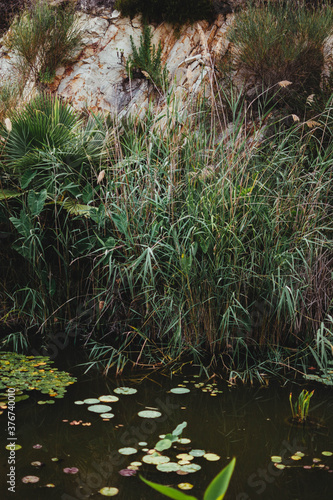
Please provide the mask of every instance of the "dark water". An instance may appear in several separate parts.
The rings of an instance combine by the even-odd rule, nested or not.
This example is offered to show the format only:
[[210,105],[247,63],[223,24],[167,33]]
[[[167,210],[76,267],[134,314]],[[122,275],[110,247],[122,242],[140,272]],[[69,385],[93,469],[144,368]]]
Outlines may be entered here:
[[[133,461],[139,461],[145,453],[141,451],[138,442],[146,440],[150,449],[158,440],[159,434],[171,432],[180,422],[187,421],[188,425],[182,435],[192,440],[190,448],[202,449],[222,456],[218,462],[208,462],[203,457],[193,460],[203,468],[197,472],[182,476],[158,472],[154,466],[143,464],[139,472],[148,479],[177,487],[177,483],[188,482],[194,485],[189,494],[202,499],[205,488],[217,473],[235,456],[238,462],[225,500],[314,500],[333,498],[333,473],[324,468],[303,469],[303,465],[312,464],[313,458],[318,458],[333,471],[333,457],[323,457],[321,451],[333,451],[333,390],[317,386],[311,402],[312,410],[311,415],[321,419],[325,425],[319,429],[293,428],[287,422],[290,412],[288,397],[291,389],[297,395],[302,388],[295,384],[282,387],[275,383],[266,388],[230,387],[223,381],[217,383],[223,392],[214,397],[198,388],[194,388],[194,384],[205,380],[186,376],[175,376],[171,379],[159,375],[138,383],[133,379],[118,380],[88,374],[80,377],[78,382],[69,388],[64,399],[57,399],[54,405],[36,405],[40,397],[37,393],[16,406],[16,423],[18,442],[23,448],[16,451],[16,493],[8,492],[6,482],[8,452],[5,448],[7,435],[6,410],[1,417],[1,476],[0,499],[36,500],[40,499],[75,500],[86,498],[104,499],[97,491],[104,486],[113,486],[119,489],[118,499],[129,500],[165,498],[141,482],[138,476],[126,477],[119,475],[118,471],[125,468]],[[119,396],[120,400],[110,405],[115,417],[108,422],[102,421],[101,417],[87,410],[87,406],[74,405],[75,400],[109,395],[118,384],[138,388],[138,393],[128,396]],[[159,419],[151,420],[141,418],[136,414],[147,406],[159,409],[163,415]],[[185,380],[189,380],[190,393],[182,395],[171,394],[167,391]],[[282,455],[285,463],[292,466],[279,471],[269,460],[272,455]],[[120,455],[117,450],[125,446],[134,446],[140,450],[135,455],[127,456]],[[23,484],[21,478],[27,475],[36,475],[41,478],[38,484]],[[90,421],[92,426],[71,426],[62,419]],[[306,456],[297,462],[287,459],[297,451],[302,451]],[[80,471],[74,475],[64,474],[63,467],[77,467]],[[38,470],[30,464],[37,460],[46,464]],[[175,454],[171,449],[163,453],[170,456]],[[61,458],[59,462],[50,461],[52,457]],[[44,487],[48,483],[54,483],[54,488]],[[37,443],[42,445],[41,449],[32,448]]]

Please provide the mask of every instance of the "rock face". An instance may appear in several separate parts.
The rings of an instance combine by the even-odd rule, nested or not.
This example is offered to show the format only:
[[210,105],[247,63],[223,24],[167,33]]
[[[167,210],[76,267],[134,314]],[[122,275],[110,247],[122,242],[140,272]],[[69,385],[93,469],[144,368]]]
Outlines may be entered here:
[[[130,40],[131,35],[135,44],[139,47],[142,25],[139,17],[132,19],[122,18],[116,10],[110,14],[97,17],[84,13],[80,13],[80,21],[84,35],[84,48],[73,65],[59,70],[52,89],[72,101],[75,106],[80,107],[87,106],[92,109],[107,111],[113,113],[144,112],[148,105],[150,95],[153,90],[153,84],[146,79],[136,78],[130,81],[126,72],[126,61],[132,52]],[[162,60],[170,72],[170,78],[176,94],[184,99],[199,88],[201,81],[212,73],[215,59],[218,54],[225,54],[228,49],[227,30],[233,16],[229,15],[226,20],[221,14],[212,26],[204,21],[192,26],[188,25],[182,27],[178,34],[170,25],[163,23],[157,27],[153,27],[153,43],[157,47],[160,39],[163,47]]]

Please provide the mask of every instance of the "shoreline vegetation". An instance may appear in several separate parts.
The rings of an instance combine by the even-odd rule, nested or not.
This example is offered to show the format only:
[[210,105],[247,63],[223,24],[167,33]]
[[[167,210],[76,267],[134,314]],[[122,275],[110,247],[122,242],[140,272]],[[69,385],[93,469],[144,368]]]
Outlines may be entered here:
[[[178,106],[171,83],[153,94],[145,118],[130,117],[120,120],[86,111],[79,113],[68,103],[44,90],[29,102],[17,107],[19,96],[4,86],[0,88],[0,282],[0,348],[20,352],[43,348],[58,331],[71,338],[74,350],[83,346],[89,354],[89,367],[120,373],[127,367],[176,369],[187,363],[199,364],[206,373],[223,372],[232,381],[265,382],[267,376],[295,374],[332,384],[331,367],[333,338],[332,298],[333,294],[332,202],[333,118],[331,75],[321,81],[323,44],[333,25],[332,8],[326,5],[314,9],[298,4],[298,19],[292,16],[294,32],[289,35],[301,43],[286,53],[285,37],[263,36],[261,58],[254,67],[252,47],[259,18],[276,27],[286,14],[286,6],[250,6],[248,18],[243,11],[235,21],[231,37],[240,57],[234,62],[254,75],[257,85],[251,94],[228,83],[228,61],[216,61],[217,73],[195,98],[189,99],[185,109]],[[138,52],[143,75],[145,60],[156,71],[168,75],[159,62],[160,48],[151,47],[148,35],[148,45]],[[30,64],[38,82],[45,86],[61,61],[49,66],[46,50],[42,78],[37,56]],[[153,98],[166,99],[163,113],[155,113]],[[280,67],[272,68],[273,55]],[[317,371],[309,376],[313,364]]]

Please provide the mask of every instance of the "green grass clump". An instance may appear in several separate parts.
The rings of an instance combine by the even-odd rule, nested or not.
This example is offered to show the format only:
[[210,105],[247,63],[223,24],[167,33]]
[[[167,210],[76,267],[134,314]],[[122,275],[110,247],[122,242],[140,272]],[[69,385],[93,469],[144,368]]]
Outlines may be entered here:
[[160,41],[157,49],[152,43],[152,30],[146,23],[143,28],[143,34],[140,38],[140,46],[137,48],[134,44],[132,35],[130,38],[132,50],[132,54],[128,59],[126,65],[127,71],[130,77],[133,77],[134,72],[139,70],[149,78],[157,88],[166,91],[168,87],[168,71],[166,66],[162,67],[161,55],[162,53],[162,46]]
[[326,38],[332,33],[333,21],[333,11],[331,7],[322,3],[315,8],[308,5],[304,2],[270,2],[263,2],[258,5],[250,4],[247,9],[237,13],[234,23],[229,32],[229,38],[237,50],[236,55],[236,63],[238,68],[243,70],[248,75],[253,75],[256,79],[260,89],[266,89],[276,84],[280,81],[291,81],[293,93],[303,90],[309,93],[318,91],[320,82],[324,59],[323,54],[323,45]]
[[133,17],[138,14],[142,14],[143,18],[150,22],[155,22],[159,23],[163,21],[176,25],[181,25],[187,22],[192,22],[200,20],[207,20],[211,21],[215,16],[215,12],[212,0],[117,0],[115,7],[121,12],[123,16]]
[[45,81],[45,76],[49,80],[54,77],[57,68],[69,61],[80,47],[81,35],[76,20],[73,2],[69,2],[64,5],[53,5],[46,0],[36,0],[31,7],[24,10],[15,18],[11,25],[11,29],[6,40],[7,47],[18,55],[18,70],[23,75],[32,74],[37,81]]

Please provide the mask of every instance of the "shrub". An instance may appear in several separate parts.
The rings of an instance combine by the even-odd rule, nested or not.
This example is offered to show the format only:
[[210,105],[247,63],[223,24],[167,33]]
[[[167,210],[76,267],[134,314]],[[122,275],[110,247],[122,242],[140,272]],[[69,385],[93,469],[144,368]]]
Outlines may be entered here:
[[160,41],[157,50],[156,49],[155,45],[152,45],[152,34],[151,29],[148,25],[144,25],[143,30],[143,34],[140,38],[140,47],[136,48],[134,44],[132,36],[130,37],[133,55],[128,58],[126,66],[129,76],[132,77],[135,69],[140,71],[152,81],[157,88],[164,90],[166,90],[168,85],[168,71],[166,66],[162,69],[161,57],[162,49],[161,43]]
[[246,73],[254,76],[260,85],[266,89],[280,81],[287,80],[293,83],[292,89],[296,91],[302,89],[311,92],[319,89],[323,60],[323,43],[332,31],[333,21],[333,10],[322,3],[317,9],[309,7],[303,2],[269,2],[258,6],[250,5],[246,11],[239,12],[229,33],[229,39],[237,48],[236,61],[237,67],[244,69]]
[[54,75],[57,68],[69,61],[80,46],[81,36],[75,18],[74,4],[71,2],[57,6],[49,4],[46,0],[36,0],[30,9],[25,9],[20,16],[16,17],[12,24],[10,33],[6,45],[18,55],[18,67],[24,75],[27,71],[32,72],[36,80],[40,79],[43,80],[44,75],[48,75],[48,80]]
[[115,7],[125,16],[133,17],[138,14],[142,14],[143,18],[150,22],[160,22],[164,21],[178,25],[203,19],[211,21],[215,15],[214,3],[210,0],[117,0]]

